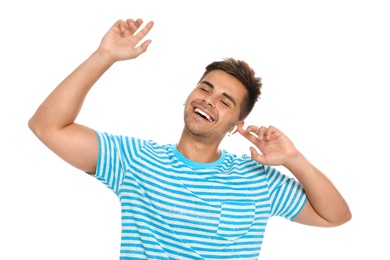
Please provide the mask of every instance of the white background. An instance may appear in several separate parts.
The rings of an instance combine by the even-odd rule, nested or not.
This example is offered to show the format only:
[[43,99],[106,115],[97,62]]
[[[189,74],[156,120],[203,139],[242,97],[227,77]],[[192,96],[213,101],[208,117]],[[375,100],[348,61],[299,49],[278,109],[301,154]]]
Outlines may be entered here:
[[[389,103],[390,71],[389,8],[385,1],[235,1],[231,0],[161,1],[63,1],[2,1],[0,5],[0,61],[1,65],[0,88],[1,137],[0,226],[0,260],[26,259],[55,260],[70,259],[118,259],[120,239],[120,212],[119,203],[114,193],[93,178],[66,164],[38,141],[27,126],[28,120],[52,89],[96,49],[102,37],[117,19],[142,18],[146,21],[153,20],[156,25],[147,37],[153,40],[147,52],[135,60],[117,63],[103,76],[90,93],[77,121],[99,130],[153,139],[162,143],[177,142],[182,129],[182,105],[188,93],[194,86],[208,63],[228,56],[246,60],[263,79],[263,95],[245,124],[275,125],[288,135],[306,156],[330,177],[348,201],[354,218],[342,227],[326,229],[303,226],[276,218],[269,221],[260,259],[390,259],[388,248],[389,223],[388,219],[389,195]],[[241,136],[235,135],[224,141],[223,148],[239,153],[248,153],[248,145]]]

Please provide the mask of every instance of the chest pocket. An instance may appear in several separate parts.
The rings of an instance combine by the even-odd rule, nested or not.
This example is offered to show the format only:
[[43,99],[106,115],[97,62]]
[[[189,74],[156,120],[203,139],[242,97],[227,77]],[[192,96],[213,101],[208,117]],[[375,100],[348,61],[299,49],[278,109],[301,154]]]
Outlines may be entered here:
[[227,239],[232,241],[236,240],[247,233],[252,225],[254,221],[255,211],[255,202],[230,201],[226,201],[221,203],[221,212],[217,234]]

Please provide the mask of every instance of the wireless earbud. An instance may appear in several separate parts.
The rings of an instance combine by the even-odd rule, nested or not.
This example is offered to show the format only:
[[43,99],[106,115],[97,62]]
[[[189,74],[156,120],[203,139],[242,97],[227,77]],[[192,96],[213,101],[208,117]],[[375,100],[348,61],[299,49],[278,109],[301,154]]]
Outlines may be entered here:
[[236,124],[233,129],[234,130],[231,130],[228,134],[228,136],[232,136],[237,130],[238,126]]

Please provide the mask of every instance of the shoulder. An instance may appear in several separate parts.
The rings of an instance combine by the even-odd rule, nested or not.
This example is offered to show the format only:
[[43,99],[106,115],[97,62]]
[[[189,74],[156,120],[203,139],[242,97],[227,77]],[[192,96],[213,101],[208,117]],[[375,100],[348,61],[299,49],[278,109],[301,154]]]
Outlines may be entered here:
[[170,149],[170,145],[160,144],[153,140],[148,140],[135,137],[131,136],[114,134],[105,132],[96,132],[98,137],[99,145],[100,150],[110,150],[114,149],[121,153],[131,153],[132,155],[141,154],[157,154],[161,155],[169,153]]

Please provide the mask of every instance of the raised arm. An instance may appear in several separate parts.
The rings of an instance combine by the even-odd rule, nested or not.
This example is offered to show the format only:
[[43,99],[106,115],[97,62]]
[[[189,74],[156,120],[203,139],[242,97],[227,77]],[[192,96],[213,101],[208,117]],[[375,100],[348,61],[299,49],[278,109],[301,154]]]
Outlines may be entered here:
[[98,144],[97,137],[93,129],[74,123],[77,117],[85,99],[89,91],[96,82],[116,61],[134,59],[146,51],[151,41],[147,40],[139,44],[153,27],[153,22],[147,23],[142,29],[140,28],[143,23],[141,19],[134,20],[129,19],[125,21],[119,20],[113,25],[103,38],[98,49],[57,86],[42,103],[28,122],[28,126],[39,139],[51,150],[67,162],[81,170],[90,173],[95,173],[98,155]]
[[241,127],[237,130],[241,134],[255,145],[262,153],[258,153],[254,147],[251,147],[251,158],[265,165],[283,165],[295,176],[302,185],[309,200],[301,211],[293,221],[303,224],[315,226],[328,227],[338,226],[350,220],[352,216],[347,203],[331,181],[318,169],[313,165],[297,150],[293,144],[281,131],[274,127],[264,127],[249,126],[246,130]]

